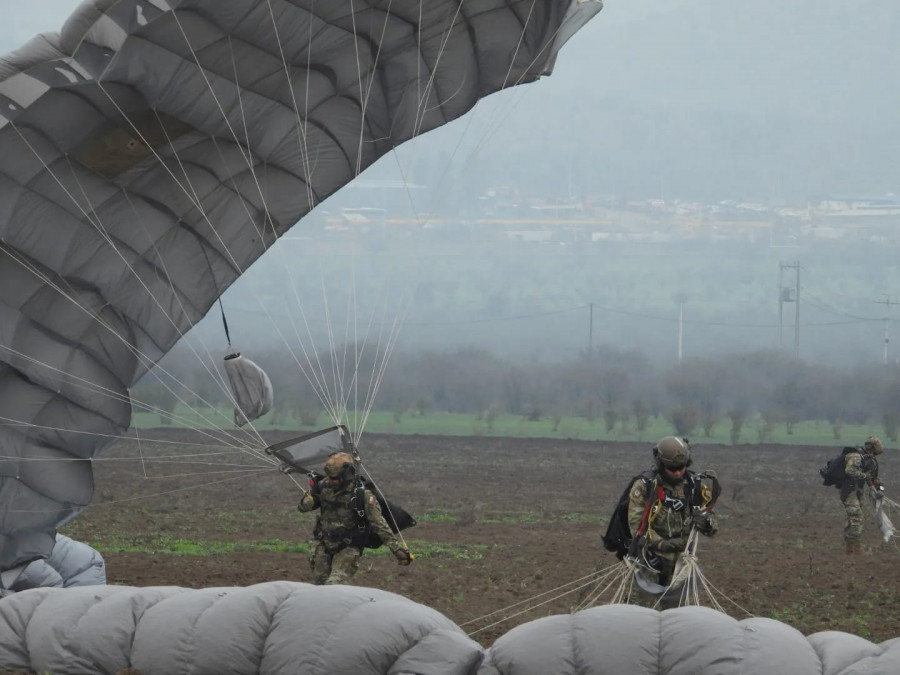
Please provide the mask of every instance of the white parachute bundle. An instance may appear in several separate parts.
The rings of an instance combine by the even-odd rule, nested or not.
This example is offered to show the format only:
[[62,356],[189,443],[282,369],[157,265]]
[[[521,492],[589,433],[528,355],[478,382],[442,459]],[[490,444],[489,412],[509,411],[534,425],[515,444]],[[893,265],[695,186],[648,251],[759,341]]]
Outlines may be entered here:
[[274,400],[274,393],[270,378],[256,363],[238,353],[234,352],[227,355],[224,360],[224,364],[233,399],[235,424],[240,427],[262,416],[271,410]]

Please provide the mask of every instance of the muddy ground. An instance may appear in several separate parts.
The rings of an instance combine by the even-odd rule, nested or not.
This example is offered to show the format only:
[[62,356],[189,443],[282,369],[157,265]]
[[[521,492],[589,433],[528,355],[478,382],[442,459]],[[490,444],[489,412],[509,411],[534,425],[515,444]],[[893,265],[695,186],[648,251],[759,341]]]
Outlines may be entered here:
[[[384,553],[367,554],[355,583],[399,593],[447,615],[485,645],[521,622],[570,610],[578,596],[561,587],[617,561],[601,547],[606,521],[628,478],[650,465],[650,444],[520,439],[366,435],[361,448],[366,466],[386,494],[420,518],[419,524],[405,534],[417,560],[405,569]],[[273,470],[249,473],[258,463],[247,455],[186,456],[216,451],[208,441],[189,447],[187,433],[162,430],[144,433],[141,445],[125,440],[105,452],[95,466],[96,491],[93,504],[63,532],[105,550],[109,583],[198,587],[251,584],[273,580],[312,581],[305,552],[260,552],[263,542],[305,542],[312,527],[312,517],[295,510],[301,492],[288,477]],[[870,520],[866,525],[867,556],[847,557],[842,542],[843,513],[836,490],[821,486],[816,471],[837,449],[788,446],[708,446],[695,444],[695,468],[716,469],[724,488],[719,504],[720,533],[701,542],[700,564],[726,610],[737,619],[752,615],[778,618],[806,633],[838,629],[878,641],[900,636],[900,550],[883,545]],[[195,555],[151,552],[162,542],[245,542],[256,550]],[[882,476],[889,489],[900,484],[900,458],[889,450],[883,455]],[[539,595],[540,607],[517,614],[534,603],[525,603],[486,619],[482,617]],[[151,462],[150,456],[174,452],[182,464]]]

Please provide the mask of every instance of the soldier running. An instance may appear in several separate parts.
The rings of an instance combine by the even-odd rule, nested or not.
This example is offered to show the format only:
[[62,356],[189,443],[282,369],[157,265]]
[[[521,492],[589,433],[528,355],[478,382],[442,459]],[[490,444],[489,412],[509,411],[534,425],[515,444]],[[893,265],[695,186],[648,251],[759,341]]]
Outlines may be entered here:
[[310,556],[310,564],[315,576],[315,585],[346,584],[356,573],[370,531],[379,536],[384,544],[389,547],[401,565],[409,565],[414,558],[398,539],[387,523],[375,496],[370,489],[361,490],[363,505],[357,504],[357,468],[355,459],[348,453],[340,452],[329,457],[324,466],[325,478],[312,483],[310,491],[301,499],[298,508],[302,513],[320,509],[313,532],[314,543]]

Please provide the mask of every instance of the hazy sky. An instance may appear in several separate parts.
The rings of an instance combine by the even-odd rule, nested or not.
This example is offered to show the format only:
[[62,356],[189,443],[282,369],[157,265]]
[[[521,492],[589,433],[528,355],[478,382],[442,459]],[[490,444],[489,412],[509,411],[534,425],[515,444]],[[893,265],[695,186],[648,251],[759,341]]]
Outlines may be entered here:
[[[553,77],[488,98],[468,117],[430,134],[399,157],[409,175],[415,156],[439,158],[450,174],[464,170],[474,182],[513,184],[538,197],[616,195],[626,197],[698,200],[744,199],[776,205],[804,205],[809,198],[835,192],[877,194],[900,191],[900,167],[891,159],[900,153],[900,139],[894,120],[900,101],[900,4],[893,0],[756,0],[607,0],[604,10],[564,46]],[[1,0],[0,49],[11,50],[40,31],[57,30],[78,3],[73,0],[43,0],[31,4]],[[381,160],[369,175],[397,176],[396,160]]]
[[[399,167],[413,180],[440,180],[436,199],[445,199],[462,180],[477,190],[504,183],[520,186],[525,194],[545,198],[604,196],[698,200],[744,199],[775,205],[804,205],[810,197],[835,192],[878,194],[900,191],[900,137],[895,120],[900,103],[900,1],[885,0],[607,0],[604,10],[563,48],[552,77],[490,97],[465,118],[430,133],[376,163],[364,177],[395,177]],[[35,4],[0,0],[0,50],[11,51],[39,32],[58,30],[78,4],[73,0],[39,0]],[[868,313],[875,298],[895,291],[885,262],[875,266],[848,266],[842,273],[868,276],[834,280],[835,287],[858,290],[859,297],[833,303],[840,310]],[[745,282],[749,288],[774,287],[779,265],[777,252],[758,266],[758,276]],[[603,300],[602,293],[587,289],[579,300],[533,297],[539,309]],[[663,310],[620,297],[609,300],[630,311],[658,314]],[[804,251],[804,268],[815,270],[830,283],[828,267]],[[653,277],[666,267],[665,256],[640,268],[643,278]],[[868,327],[859,344],[878,346],[878,326]],[[685,275],[709,275],[700,257]],[[746,331],[735,331],[741,347],[754,346]],[[469,309],[448,303],[447,314],[464,315]],[[760,311],[777,311],[776,303],[765,298]],[[441,205],[425,202],[415,207],[428,213]],[[706,307],[693,296],[692,316]],[[748,300],[736,286],[735,307]],[[638,334],[648,327],[637,323],[629,334]],[[834,300],[826,286],[819,297]],[[672,286],[665,298],[680,291]],[[732,288],[724,282],[709,287]]]

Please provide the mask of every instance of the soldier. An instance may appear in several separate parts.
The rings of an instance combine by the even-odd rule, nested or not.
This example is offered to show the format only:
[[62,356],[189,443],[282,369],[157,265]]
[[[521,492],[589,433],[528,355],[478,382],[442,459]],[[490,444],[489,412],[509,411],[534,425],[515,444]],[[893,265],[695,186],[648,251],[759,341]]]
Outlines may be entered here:
[[[315,584],[347,584],[356,572],[370,531],[379,536],[383,543],[390,548],[401,565],[408,565],[414,560],[409,550],[403,546],[387,523],[374,494],[368,489],[358,490],[356,461],[350,453],[340,452],[329,457],[324,466],[325,477],[313,483],[309,492],[301,499],[298,509],[303,512],[321,509],[312,534],[315,542],[310,555],[310,564],[315,576]],[[362,494],[362,505],[356,503],[359,494]],[[360,519],[364,512],[365,520]]]
[[883,444],[876,436],[867,438],[863,446],[847,452],[844,457],[844,472],[846,477],[841,485],[840,497],[846,513],[847,521],[843,534],[847,555],[862,555],[862,515],[861,500],[867,485],[871,485],[880,494],[885,489],[878,476],[878,463],[875,458],[883,452]]
[[667,435],[652,449],[656,468],[634,481],[628,496],[628,518],[629,530],[634,536],[631,549],[632,556],[640,553],[655,571],[656,583],[665,587],[671,583],[678,557],[684,551],[692,528],[707,536],[713,536],[717,530],[716,520],[712,509],[720,491],[717,479],[710,474],[704,478],[687,469],[691,464],[691,449],[687,440]]

